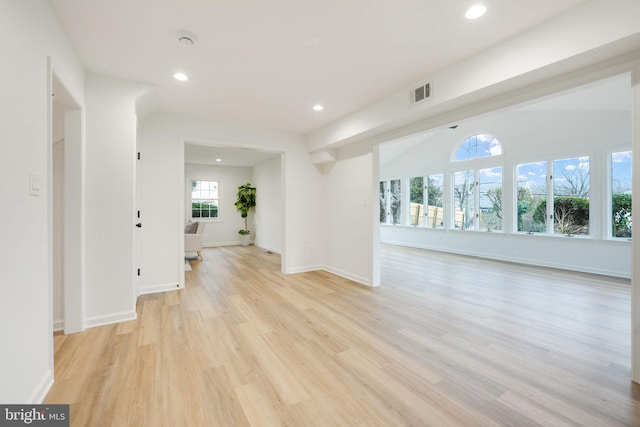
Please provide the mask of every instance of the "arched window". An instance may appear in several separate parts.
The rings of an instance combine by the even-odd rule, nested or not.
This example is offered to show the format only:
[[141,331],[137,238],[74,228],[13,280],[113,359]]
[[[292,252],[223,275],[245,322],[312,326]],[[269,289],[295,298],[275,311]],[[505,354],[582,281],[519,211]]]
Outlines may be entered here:
[[455,153],[453,161],[459,161],[470,160],[478,158],[497,156],[502,154],[502,145],[494,136],[486,134],[478,134],[469,137],[462,142]]

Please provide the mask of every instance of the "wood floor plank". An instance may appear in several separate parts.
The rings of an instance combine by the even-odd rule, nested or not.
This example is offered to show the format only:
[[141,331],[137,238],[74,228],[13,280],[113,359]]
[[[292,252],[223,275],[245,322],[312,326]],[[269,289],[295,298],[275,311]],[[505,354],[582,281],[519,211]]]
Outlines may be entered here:
[[55,334],[55,383],[44,402],[71,404],[71,426],[409,426],[640,426],[640,387],[630,381],[630,285],[629,280],[512,264],[416,249],[381,245],[381,287],[370,288],[323,271],[282,275],[279,256],[254,246],[203,249],[203,262],[194,261],[185,277],[186,289],[141,296],[137,303],[138,319],[70,335]]

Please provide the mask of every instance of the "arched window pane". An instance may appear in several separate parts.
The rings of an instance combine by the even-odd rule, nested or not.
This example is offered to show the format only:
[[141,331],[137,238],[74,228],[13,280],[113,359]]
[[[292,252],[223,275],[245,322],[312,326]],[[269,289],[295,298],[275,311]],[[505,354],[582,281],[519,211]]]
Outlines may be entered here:
[[499,141],[491,135],[485,134],[478,134],[470,137],[463,141],[458,148],[454,157],[454,161],[461,161],[479,158],[495,156],[502,154],[502,147]]

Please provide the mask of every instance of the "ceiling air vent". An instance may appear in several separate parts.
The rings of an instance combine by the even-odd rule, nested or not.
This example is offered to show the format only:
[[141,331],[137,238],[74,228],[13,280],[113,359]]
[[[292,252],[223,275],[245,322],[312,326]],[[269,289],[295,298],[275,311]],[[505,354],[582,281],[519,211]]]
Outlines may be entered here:
[[411,104],[415,104],[426,100],[430,98],[431,94],[431,84],[427,83],[411,91],[410,96]]

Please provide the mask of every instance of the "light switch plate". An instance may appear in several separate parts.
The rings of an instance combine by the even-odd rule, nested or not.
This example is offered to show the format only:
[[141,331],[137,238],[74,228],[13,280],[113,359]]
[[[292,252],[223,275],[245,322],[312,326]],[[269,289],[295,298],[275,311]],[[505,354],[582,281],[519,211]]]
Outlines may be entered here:
[[40,174],[36,172],[31,171],[29,175],[29,195],[34,196],[39,196],[40,194]]

